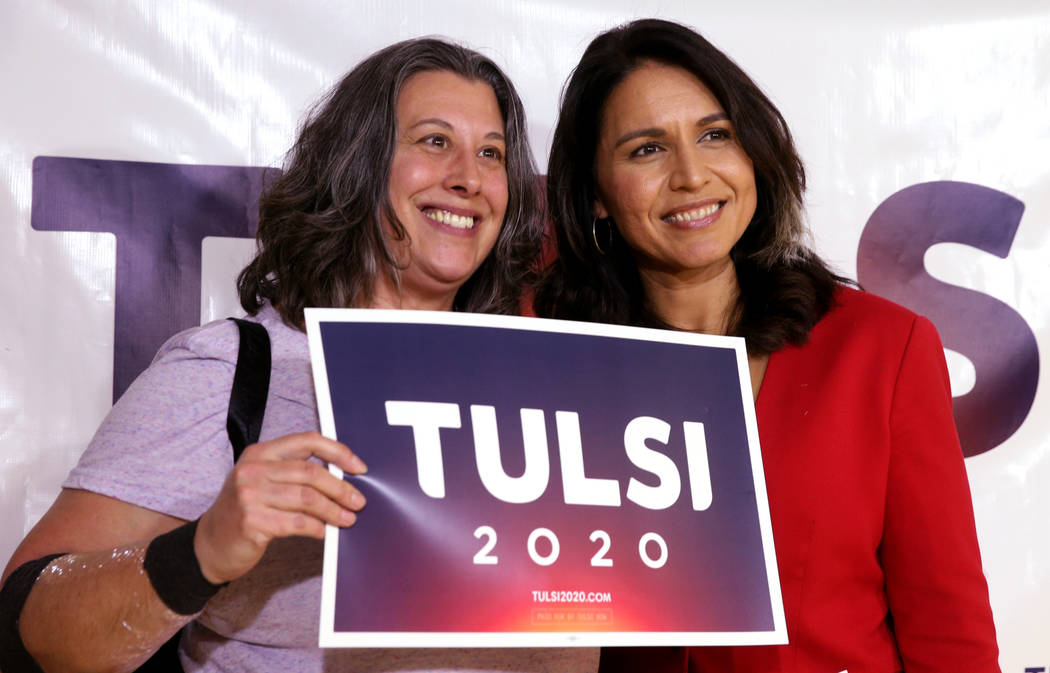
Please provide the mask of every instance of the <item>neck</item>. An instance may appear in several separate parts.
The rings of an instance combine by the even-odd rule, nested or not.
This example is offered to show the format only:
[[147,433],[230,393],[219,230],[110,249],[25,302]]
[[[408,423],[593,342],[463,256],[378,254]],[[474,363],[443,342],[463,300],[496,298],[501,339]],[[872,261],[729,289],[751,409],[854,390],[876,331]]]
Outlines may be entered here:
[[425,292],[416,288],[406,287],[403,283],[399,286],[388,274],[380,273],[376,280],[371,302],[368,308],[385,309],[428,310],[451,311],[458,288],[443,291]]
[[707,268],[687,273],[666,273],[649,269],[639,269],[649,308],[661,320],[678,329],[708,334],[723,335],[728,334],[733,313],[737,305],[740,291],[734,265],[729,259],[715,268]]

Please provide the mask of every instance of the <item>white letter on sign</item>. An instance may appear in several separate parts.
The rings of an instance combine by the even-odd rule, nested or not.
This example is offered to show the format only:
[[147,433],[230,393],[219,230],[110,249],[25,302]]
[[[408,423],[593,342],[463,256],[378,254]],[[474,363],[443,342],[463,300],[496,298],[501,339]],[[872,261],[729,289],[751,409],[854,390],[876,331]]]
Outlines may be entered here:
[[585,476],[579,420],[577,412],[555,411],[565,504],[620,506],[621,502],[618,481],[611,479],[589,478]]
[[645,443],[647,439],[654,439],[666,445],[670,435],[671,425],[655,417],[641,416],[630,421],[624,431],[624,444],[627,456],[634,465],[657,476],[661,483],[657,486],[649,486],[632,477],[628,484],[626,495],[628,499],[643,507],[654,510],[661,510],[672,506],[679,498],[681,491],[681,480],[679,472],[673,460],[665,454],[649,448]]
[[544,493],[548,485],[550,468],[544,414],[542,410],[524,408],[520,410],[525,460],[525,468],[521,477],[511,477],[506,474],[502,463],[496,418],[494,407],[486,405],[470,405],[478,472],[484,486],[495,497],[508,503],[526,503],[534,501]]
[[445,494],[442,456],[439,429],[444,428],[461,428],[461,422],[458,404],[446,403],[403,401],[386,401],[385,405],[388,424],[394,426],[409,426],[413,428],[413,436],[416,456],[418,480],[421,490],[427,495],[433,498],[443,498]]
[[697,511],[706,510],[712,503],[713,498],[705,430],[703,423],[693,422],[684,422],[683,426],[685,437],[686,451],[692,497],[693,509]]

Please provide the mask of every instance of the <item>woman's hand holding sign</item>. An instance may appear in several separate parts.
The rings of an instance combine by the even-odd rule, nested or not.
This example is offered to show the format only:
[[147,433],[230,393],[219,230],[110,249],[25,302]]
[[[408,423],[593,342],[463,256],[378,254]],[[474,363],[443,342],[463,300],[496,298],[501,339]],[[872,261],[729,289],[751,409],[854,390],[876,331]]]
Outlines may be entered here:
[[363,474],[367,469],[362,460],[343,444],[327,438],[316,432],[307,432],[287,436],[249,446],[228,477],[214,503],[201,518],[194,541],[194,548],[203,573],[212,582],[218,584],[241,577],[256,565],[272,539],[291,536],[324,537],[325,524],[347,527],[356,522],[356,513],[365,505],[365,498],[354,486],[330,473],[323,465],[311,458],[315,457],[333,464],[350,474]]

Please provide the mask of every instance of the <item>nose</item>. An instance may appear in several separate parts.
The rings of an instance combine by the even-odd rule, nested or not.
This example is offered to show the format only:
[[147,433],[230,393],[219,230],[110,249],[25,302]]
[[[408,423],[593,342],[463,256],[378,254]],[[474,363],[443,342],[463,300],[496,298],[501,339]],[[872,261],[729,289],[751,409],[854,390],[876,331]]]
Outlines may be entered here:
[[473,196],[480,191],[482,182],[481,175],[475,156],[470,150],[460,149],[450,161],[447,174],[443,182],[446,189],[462,196]]
[[669,184],[672,190],[695,191],[706,183],[710,175],[709,167],[700,152],[688,147],[686,150],[676,153]]

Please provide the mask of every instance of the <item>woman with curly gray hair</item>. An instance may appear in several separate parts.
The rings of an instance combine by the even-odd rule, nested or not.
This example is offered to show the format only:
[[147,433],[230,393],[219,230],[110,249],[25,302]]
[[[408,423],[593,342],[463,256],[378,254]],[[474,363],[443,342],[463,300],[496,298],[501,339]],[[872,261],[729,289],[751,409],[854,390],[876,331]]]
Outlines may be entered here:
[[[269,385],[259,439],[234,464],[226,421],[238,358],[238,328],[230,321],[215,322],[174,335],[111,411],[48,513],[27,536],[8,565],[0,628],[4,672],[133,670],[147,660],[151,671],[173,664],[191,671],[595,671],[596,649],[409,649],[323,650],[317,648],[324,526],[347,527],[368,514],[362,494],[347,481],[332,476],[315,458],[335,464],[351,475],[363,473],[366,465],[347,446],[320,435],[303,316],[304,307],[400,308],[510,313],[518,311],[520,290],[532,273],[542,231],[522,104],[508,79],[493,62],[473,51],[435,38],[397,43],[370,56],[351,71],[315,109],[303,127],[282,174],[271,182],[261,201],[257,254],[238,280],[242,306],[269,335],[272,357]],[[149,658],[180,632],[176,662]]]

